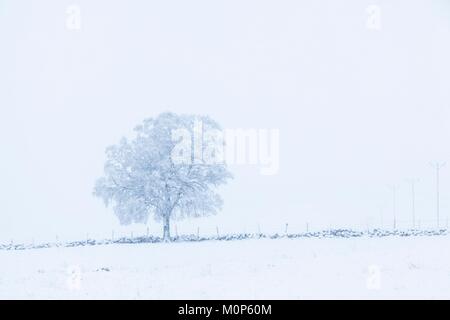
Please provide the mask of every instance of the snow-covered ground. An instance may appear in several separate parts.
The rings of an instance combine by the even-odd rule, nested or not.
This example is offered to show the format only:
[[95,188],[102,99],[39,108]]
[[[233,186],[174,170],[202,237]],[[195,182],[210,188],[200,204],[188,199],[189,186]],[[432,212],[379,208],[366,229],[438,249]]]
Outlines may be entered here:
[[235,241],[214,241],[183,243],[121,244],[67,248],[36,249],[12,251],[0,250],[0,298],[45,298],[68,299],[92,298],[159,299],[252,299],[359,298],[367,299],[378,298],[450,298],[450,236],[429,237],[341,238],[262,239]]

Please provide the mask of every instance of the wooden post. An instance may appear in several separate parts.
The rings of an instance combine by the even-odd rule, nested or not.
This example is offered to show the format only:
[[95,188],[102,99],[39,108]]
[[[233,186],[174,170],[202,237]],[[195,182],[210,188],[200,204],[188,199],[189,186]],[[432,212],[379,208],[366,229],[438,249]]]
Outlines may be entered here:
[[221,237],[220,236],[219,233],[219,229],[217,225],[216,228],[217,238]]

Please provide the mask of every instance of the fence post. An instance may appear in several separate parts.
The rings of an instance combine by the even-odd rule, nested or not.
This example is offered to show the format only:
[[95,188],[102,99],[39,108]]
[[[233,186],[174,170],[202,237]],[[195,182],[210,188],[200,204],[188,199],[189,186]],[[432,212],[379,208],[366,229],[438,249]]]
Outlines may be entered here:
[[306,233],[309,233],[309,224],[310,223],[306,222]]
[[199,238],[199,226],[197,229],[197,241]]
[[146,237],[149,238],[149,228],[147,225],[146,232]]
[[285,226],[285,233],[287,236],[288,230],[288,223],[286,223]]
[[219,233],[219,229],[217,225],[216,228],[217,238],[221,237],[220,236]]
[[114,230],[112,230],[112,232],[111,237],[112,235],[111,239],[112,237],[112,242],[114,242],[115,238],[114,240],[115,233],[114,235]]

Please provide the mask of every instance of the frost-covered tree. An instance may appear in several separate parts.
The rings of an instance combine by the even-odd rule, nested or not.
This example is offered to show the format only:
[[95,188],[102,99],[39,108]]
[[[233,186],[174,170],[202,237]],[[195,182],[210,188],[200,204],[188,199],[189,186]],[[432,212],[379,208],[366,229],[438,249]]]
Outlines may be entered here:
[[223,203],[216,188],[232,177],[221,158],[223,139],[211,132],[220,132],[220,126],[207,116],[179,115],[171,113],[163,113],[157,117],[144,120],[142,124],[135,128],[135,136],[130,140],[124,138],[116,145],[107,148],[103,177],[97,180],[93,194],[103,199],[106,206],[111,205],[121,224],[146,223],[150,216],[163,223],[163,238],[170,241],[170,219],[202,216],[217,213]]

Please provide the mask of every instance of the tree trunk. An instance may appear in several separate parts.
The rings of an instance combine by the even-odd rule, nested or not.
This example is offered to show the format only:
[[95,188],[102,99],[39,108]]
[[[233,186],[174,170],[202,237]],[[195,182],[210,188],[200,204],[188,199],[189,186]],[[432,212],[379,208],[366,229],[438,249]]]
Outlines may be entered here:
[[169,242],[171,241],[170,234],[170,215],[168,214],[166,214],[163,219],[163,241],[165,242]]

